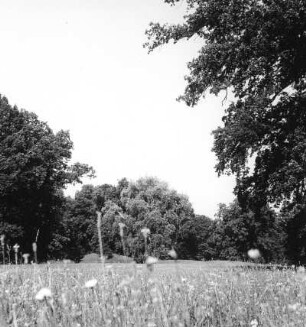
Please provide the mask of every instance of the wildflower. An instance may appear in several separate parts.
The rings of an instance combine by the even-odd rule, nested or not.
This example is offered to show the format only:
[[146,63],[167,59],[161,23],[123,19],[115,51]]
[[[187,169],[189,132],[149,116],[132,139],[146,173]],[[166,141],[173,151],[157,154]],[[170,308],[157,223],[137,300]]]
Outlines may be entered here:
[[16,243],[13,247],[14,251],[17,253],[20,246]]
[[177,252],[172,248],[168,253],[168,255],[174,259],[175,260],[176,260],[178,256],[177,257]]
[[146,264],[148,265],[152,265],[157,263],[158,261],[158,259],[154,257],[149,256],[146,260]]
[[142,229],[141,230],[142,235],[143,233],[144,238],[147,238],[150,233],[150,229],[148,228],[144,228]]
[[147,256],[146,263],[147,267],[149,271],[153,271],[153,267],[155,263],[156,264],[158,261],[158,259],[154,257],[149,256],[148,258]]
[[259,325],[257,320],[255,319],[254,319],[250,322],[250,326],[253,327],[257,327]]
[[97,282],[97,280],[95,279],[91,279],[93,280],[90,280],[85,283],[85,287],[88,288],[94,288],[96,286]]
[[254,259],[254,260],[259,258],[260,257],[260,253],[258,249],[250,249],[248,252],[248,254],[249,258]]
[[51,290],[48,288],[41,288],[43,289],[39,289],[41,290],[36,294],[35,299],[39,301],[43,301],[44,299],[51,298],[52,296]]

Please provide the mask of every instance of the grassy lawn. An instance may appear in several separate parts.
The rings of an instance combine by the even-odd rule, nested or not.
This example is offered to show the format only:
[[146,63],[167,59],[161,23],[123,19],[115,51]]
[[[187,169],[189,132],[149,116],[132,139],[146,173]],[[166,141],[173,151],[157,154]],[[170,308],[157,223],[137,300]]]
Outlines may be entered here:
[[[304,271],[296,272],[292,270],[253,270],[242,263],[220,262],[169,261],[156,264],[153,271],[149,271],[145,265],[123,264],[102,265],[98,264],[62,264],[0,267],[1,298],[0,313],[0,326],[112,326],[265,326],[306,326],[306,276]],[[44,287],[50,289],[51,297],[47,296],[41,300],[35,298],[37,293]],[[92,280],[92,287],[85,287],[86,282]]]

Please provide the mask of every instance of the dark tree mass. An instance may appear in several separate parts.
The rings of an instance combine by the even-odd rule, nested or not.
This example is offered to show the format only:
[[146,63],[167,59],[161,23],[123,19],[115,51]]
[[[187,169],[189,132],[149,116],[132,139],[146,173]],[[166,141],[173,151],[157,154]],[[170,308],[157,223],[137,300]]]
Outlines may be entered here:
[[71,157],[72,145],[68,132],[62,131],[54,134],[47,124],[38,120],[36,114],[10,106],[5,97],[0,97],[0,233],[5,235],[7,243],[17,242],[22,246],[23,252],[29,252],[39,230],[39,252],[43,259],[48,254],[48,246],[53,237],[53,233],[57,227],[58,221],[61,217],[61,210],[64,199],[62,191],[66,184],[80,181],[80,176],[93,173],[92,167],[78,163],[70,166],[68,162]]
[[[236,99],[226,108],[222,126],[214,131],[214,150],[218,160],[216,167],[218,173],[236,174],[237,182],[235,189],[241,208],[254,211],[257,226],[261,222],[262,208],[268,205],[279,206],[282,214],[287,220],[287,250],[293,253],[297,261],[305,260],[305,218],[306,195],[305,191],[306,161],[306,0],[186,0],[187,8],[183,24],[175,25],[152,23],[146,33],[148,38],[147,48],[151,51],[164,44],[186,39],[190,42],[195,38],[202,45],[197,57],[188,64],[190,74],[186,77],[187,87],[180,99],[190,106],[195,106],[207,91],[225,96],[231,91]],[[182,1],[176,0],[164,0],[171,5],[176,5]],[[255,164],[249,163],[252,158]]]

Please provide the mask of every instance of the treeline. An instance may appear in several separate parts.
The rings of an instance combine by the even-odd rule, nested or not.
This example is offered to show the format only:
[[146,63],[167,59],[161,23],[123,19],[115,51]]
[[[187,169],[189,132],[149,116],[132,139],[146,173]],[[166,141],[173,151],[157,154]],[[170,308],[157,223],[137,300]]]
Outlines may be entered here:
[[[181,259],[210,260],[214,259],[231,260],[245,260],[247,251],[252,248],[260,249],[262,262],[296,262],[305,263],[306,229],[305,208],[301,207],[276,213],[264,202],[245,202],[243,197],[228,206],[221,205],[214,220],[204,216],[196,215],[187,197],[169,188],[167,184],[155,178],[142,178],[134,182],[123,178],[115,185],[106,184],[98,186],[84,185],[74,198],[65,197],[63,191],[67,184],[80,182],[83,175],[94,176],[94,170],[87,165],[79,163],[69,164],[73,145],[68,132],[60,131],[55,134],[46,123],[40,121],[35,114],[10,106],[6,98],[0,96],[0,214],[1,260],[6,262],[13,257],[13,245],[19,244],[19,254],[32,253],[33,242],[37,247],[38,261],[42,262],[51,259],[70,259],[78,261],[85,255],[92,252],[99,253],[97,226],[97,211],[102,213],[101,231],[105,255],[124,254],[138,261],[142,261],[146,252],[161,259],[169,258],[168,251],[174,248]],[[144,227],[150,230],[147,240],[147,250],[141,231]]]
[[[247,260],[247,251],[255,247],[260,250],[263,262],[287,262],[291,259],[288,249],[288,238],[286,234],[286,219],[280,215],[276,215],[271,209],[262,208],[260,218],[250,211],[245,213],[236,201],[229,205],[220,205],[215,219],[195,214],[191,204],[186,196],[179,194],[157,179],[148,177],[132,182],[124,178],[120,180],[116,186],[105,184],[100,186],[84,185],[80,191],[76,193],[75,199],[67,198],[63,211],[63,219],[56,237],[50,245],[51,252],[58,257],[79,260],[87,253],[98,252],[99,248],[97,230],[97,219],[96,210],[102,210],[102,235],[104,251],[107,256],[111,257],[113,253],[130,256],[137,261],[143,261],[145,253],[145,242],[141,230],[147,227],[150,231],[148,238],[148,253],[161,259],[170,259],[168,253],[171,248],[175,249],[181,259],[206,260]],[[123,241],[120,235],[120,225],[123,226]]]

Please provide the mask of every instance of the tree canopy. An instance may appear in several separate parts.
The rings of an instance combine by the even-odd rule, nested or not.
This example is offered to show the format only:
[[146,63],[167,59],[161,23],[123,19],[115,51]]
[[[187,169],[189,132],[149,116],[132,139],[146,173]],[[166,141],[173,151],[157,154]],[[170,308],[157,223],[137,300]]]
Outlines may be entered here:
[[[182,258],[189,258],[196,255],[197,239],[193,237],[194,230],[188,231],[194,219],[194,213],[188,198],[169,188],[167,184],[155,178],[141,178],[135,182],[121,179],[116,186],[106,184],[98,186],[84,185],[76,195],[74,200],[68,199],[63,223],[68,239],[66,256],[76,259],[81,259],[86,253],[97,252],[99,247],[97,230],[96,215],[98,209],[102,214],[102,224],[101,231],[105,255],[111,256],[113,253],[122,254],[132,257],[137,261],[142,261],[146,250],[148,254],[163,258],[169,258],[168,252],[174,246]],[[144,237],[141,230],[148,227],[150,232],[147,238],[147,250],[145,246]],[[188,236],[195,244],[193,248],[187,241]],[[120,228],[123,228],[123,235],[120,235]]]
[[41,253],[47,254],[48,243],[52,238],[52,233],[56,228],[63,200],[63,189],[68,183],[79,182],[83,175],[93,173],[93,169],[85,164],[78,163],[69,165],[73,144],[67,131],[60,131],[55,134],[47,124],[39,120],[35,114],[9,105],[8,100],[0,95],[0,234],[5,234],[7,241],[17,242],[23,245],[23,251],[31,251],[31,245],[35,240],[38,230],[40,235],[39,246]]
[[[146,32],[148,39],[147,48],[151,51],[163,44],[196,37],[201,46],[197,57],[188,64],[189,74],[186,78],[187,84],[185,92],[180,98],[189,106],[194,106],[209,92],[226,96],[228,92],[232,92],[235,98],[226,109],[223,119],[223,126],[214,131],[214,150],[218,160],[216,171],[220,174],[224,173],[235,174],[237,178],[236,193],[242,206],[260,210],[267,203],[279,205],[293,215],[299,214],[306,204],[306,109],[306,0],[186,0],[187,8],[183,23],[175,25],[152,23]],[[180,0],[164,0],[171,5],[176,5]],[[249,163],[252,158],[255,165]]]

